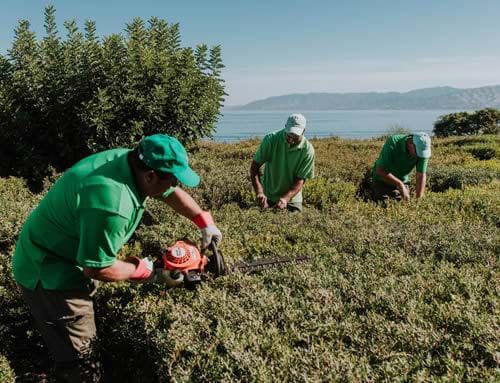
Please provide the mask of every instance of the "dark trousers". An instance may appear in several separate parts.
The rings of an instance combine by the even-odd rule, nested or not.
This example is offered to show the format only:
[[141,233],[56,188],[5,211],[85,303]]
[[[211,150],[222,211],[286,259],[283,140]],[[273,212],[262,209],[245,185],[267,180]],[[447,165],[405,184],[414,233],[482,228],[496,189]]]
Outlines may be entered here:
[[55,290],[45,290],[39,282],[35,290],[30,290],[18,285],[25,301],[29,306],[36,325],[42,336],[55,362],[56,370],[56,382],[98,382],[100,377],[95,347],[96,333],[94,306],[89,290],[85,289]]
[[[364,177],[362,181],[358,187],[356,195],[366,201],[370,200],[377,201],[385,201],[390,199],[401,200],[403,197],[398,189],[395,185],[388,184],[382,181],[373,180],[372,175],[372,170],[368,169],[365,173]],[[405,184],[405,187],[409,189],[409,185]]]
[[[394,199],[400,201],[403,197],[401,193],[397,187],[393,185],[380,181],[373,181],[371,186],[372,192],[373,200],[377,201],[381,201],[390,199]],[[405,186],[408,190],[409,187],[406,183]]]

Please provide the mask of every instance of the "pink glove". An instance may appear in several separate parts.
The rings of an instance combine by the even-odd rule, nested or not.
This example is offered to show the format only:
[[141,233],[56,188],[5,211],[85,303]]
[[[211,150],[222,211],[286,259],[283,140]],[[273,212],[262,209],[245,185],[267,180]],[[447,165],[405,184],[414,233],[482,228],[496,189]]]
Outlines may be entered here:
[[222,235],[219,229],[215,225],[212,217],[210,212],[206,211],[201,213],[194,217],[193,222],[200,228],[202,236],[202,243],[201,248],[204,249],[208,247],[213,240],[218,246],[222,239]]

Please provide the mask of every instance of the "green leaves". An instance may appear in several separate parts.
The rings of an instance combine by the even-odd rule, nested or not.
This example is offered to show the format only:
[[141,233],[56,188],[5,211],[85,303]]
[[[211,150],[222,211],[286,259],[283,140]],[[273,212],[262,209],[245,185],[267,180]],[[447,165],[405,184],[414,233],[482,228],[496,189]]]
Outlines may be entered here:
[[[235,144],[200,142],[200,150],[190,156],[190,164],[202,176],[200,187],[188,190],[204,208],[209,208],[224,236],[220,249],[228,265],[247,259],[284,256],[310,255],[312,262],[248,274],[234,273],[204,282],[196,292],[124,283],[104,283],[96,294],[101,348],[107,381],[263,381],[494,381],[498,374],[498,286],[500,202],[498,174],[499,159],[477,160],[468,150],[477,145],[498,148],[500,139],[497,135],[435,139],[429,174],[430,189],[422,200],[397,203],[391,201],[384,205],[361,201],[353,194],[366,166],[372,166],[383,140],[312,140],[316,150],[318,177],[305,183],[305,211],[299,214],[257,209],[247,172],[259,140],[250,140]],[[29,312],[16,291],[10,270],[10,259],[21,225],[44,194],[31,194],[21,178],[0,179],[0,306],[5,309],[0,319],[0,342],[11,366],[20,377],[36,361],[37,337],[27,336]],[[199,229],[160,201],[149,200],[148,210],[155,219],[145,220],[119,255],[158,256],[180,237],[198,241]],[[102,90],[99,105],[110,105],[110,95]],[[101,108],[102,120],[114,117],[111,109]],[[128,140],[127,136],[104,136],[106,140]],[[161,100],[162,87],[157,87],[154,96]],[[14,352],[16,344],[22,344],[23,354]],[[443,186],[456,182],[461,187],[448,189]],[[146,129],[138,120],[134,129]]]
[[87,20],[82,34],[74,20],[65,21],[66,38],[61,40],[57,28],[54,6],[45,8],[45,36],[38,42],[27,20],[21,20],[16,30],[13,45],[8,57],[0,57],[0,168],[0,175],[14,175],[28,177],[31,185],[39,188],[51,165],[60,172],[92,152],[120,146],[133,147],[145,134],[164,133],[175,136],[188,146],[195,145],[200,138],[210,136],[214,129],[224,97],[224,86],[220,77],[223,66],[220,46],[209,49],[203,43],[194,50],[188,47],[181,47],[179,24],[170,24],[154,16],[146,23],[138,17],[126,25],[125,34],[113,34],[100,40],[97,35],[95,22]]
[[442,116],[435,122],[433,131],[436,136],[441,137],[465,135],[484,134],[498,134],[500,131],[500,110],[491,108],[487,108],[473,113],[464,112],[454,113]]
[[489,168],[485,167],[479,167],[447,166],[445,167],[433,167],[429,173],[429,189],[435,192],[441,192],[450,189],[463,189],[467,186],[474,185],[479,185],[485,183],[489,183],[495,180],[500,180],[500,169]]

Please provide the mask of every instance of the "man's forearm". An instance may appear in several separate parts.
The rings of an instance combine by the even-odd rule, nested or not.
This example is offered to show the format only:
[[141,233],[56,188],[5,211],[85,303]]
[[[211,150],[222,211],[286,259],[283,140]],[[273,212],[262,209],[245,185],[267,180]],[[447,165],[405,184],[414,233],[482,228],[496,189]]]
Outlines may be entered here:
[[258,176],[254,177],[252,177],[252,185],[254,190],[256,194],[263,193],[263,189],[262,184],[261,184]]
[[111,282],[128,280],[133,274],[136,270],[136,265],[132,263],[123,261],[117,260],[110,266],[103,268],[84,267],[83,272],[86,277],[102,281]]
[[305,180],[301,179],[296,179],[289,190],[286,194],[281,197],[285,199],[286,199],[287,202],[291,200],[297,193],[299,193],[303,186],[305,182]]
[[379,167],[376,168],[376,172],[378,176],[382,178],[386,183],[396,186],[400,189],[404,187],[404,183],[398,178],[391,173],[388,172],[383,168],[379,166]]
[[420,198],[424,196],[425,192],[426,184],[426,174],[424,173],[418,173],[417,171],[416,178],[416,198]]
[[252,185],[256,194],[263,193],[263,189],[262,185],[260,181],[260,165],[254,161],[253,160],[250,170],[250,174]]
[[160,199],[169,205],[173,210],[187,218],[191,220],[202,212],[202,210],[196,201],[185,191],[179,187],[176,187],[173,192],[168,197]]

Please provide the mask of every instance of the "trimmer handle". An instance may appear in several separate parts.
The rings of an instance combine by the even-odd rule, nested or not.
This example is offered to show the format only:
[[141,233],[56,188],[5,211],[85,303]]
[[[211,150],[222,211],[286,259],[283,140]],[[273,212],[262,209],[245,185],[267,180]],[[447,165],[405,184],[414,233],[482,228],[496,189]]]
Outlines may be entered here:
[[226,274],[226,268],[223,256],[221,254],[218,250],[216,243],[212,241],[209,246],[209,248],[212,254],[208,256],[209,262],[206,267],[207,271],[212,273],[215,277]]

